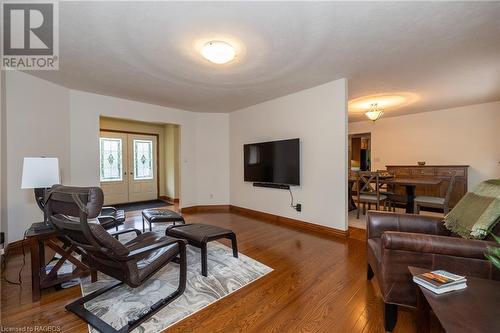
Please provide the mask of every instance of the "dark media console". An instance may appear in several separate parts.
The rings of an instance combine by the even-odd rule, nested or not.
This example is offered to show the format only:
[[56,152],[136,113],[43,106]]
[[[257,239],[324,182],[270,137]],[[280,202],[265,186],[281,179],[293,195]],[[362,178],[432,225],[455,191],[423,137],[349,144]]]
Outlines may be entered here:
[[255,182],[254,181],[253,186],[257,187],[261,187],[272,188],[288,190],[290,189],[290,185],[285,184],[267,183]]

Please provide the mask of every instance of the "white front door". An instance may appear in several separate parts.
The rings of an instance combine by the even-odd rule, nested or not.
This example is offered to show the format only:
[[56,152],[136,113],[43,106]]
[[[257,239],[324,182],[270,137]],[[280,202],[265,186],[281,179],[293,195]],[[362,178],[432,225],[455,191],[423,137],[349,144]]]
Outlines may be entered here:
[[156,166],[157,148],[156,136],[128,134],[129,164],[129,175],[128,179],[129,187],[129,202],[145,201],[157,199],[158,195],[157,180],[157,170]]
[[108,205],[131,202],[144,201],[157,199],[158,195],[157,180],[157,140],[156,136],[120,133],[101,131],[99,143],[100,145],[100,181],[104,194],[104,204]]

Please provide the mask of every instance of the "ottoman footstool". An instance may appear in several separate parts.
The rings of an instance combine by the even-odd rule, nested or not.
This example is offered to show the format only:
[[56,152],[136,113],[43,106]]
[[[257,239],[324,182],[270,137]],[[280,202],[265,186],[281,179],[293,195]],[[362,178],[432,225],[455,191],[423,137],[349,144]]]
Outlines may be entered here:
[[185,224],[181,225],[172,225],[166,228],[166,235],[172,237],[186,239],[190,245],[197,247],[201,249],[201,253],[202,275],[206,277],[207,275],[207,243],[216,240],[223,238],[227,238],[231,240],[232,245],[233,257],[238,258],[237,239],[233,231],[215,226],[204,224]]
[[157,209],[153,208],[151,209],[146,209],[142,211],[142,216],[143,232],[145,232],[145,221],[147,221],[149,225],[149,230],[152,231],[152,223],[173,223],[175,225],[176,222],[181,222],[179,223],[185,224],[184,218],[178,213],[168,209]]

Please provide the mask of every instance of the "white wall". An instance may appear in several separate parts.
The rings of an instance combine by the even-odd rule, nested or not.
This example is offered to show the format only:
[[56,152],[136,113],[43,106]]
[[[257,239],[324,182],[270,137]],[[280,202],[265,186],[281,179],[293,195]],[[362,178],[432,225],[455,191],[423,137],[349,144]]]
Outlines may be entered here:
[[229,114],[221,113],[219,114],[199,114],[196,123],[197,128],[196,133],[196,165],[197,203],[200,205],[211,205],[228,204],[230,200],[229,195]]
[[179,156],[179,139],[180,133],[178,125],[169,124],[165,126],[165,147],[166,180],[167,196],[172,199],[179,199],[179,194],[180,174],[179,167],[180,163]]
[[8,235],[8,242],[22,239],[24,230],[33,222],[39,222],[43,220],[43,216],[35,202],[33,191],[21,188],[23,158],[41,156],[58,157],[61,171],[62,182],[67,183],[71,180],[70,167],[70,140],[69,127],[70,123],[69,102],[69,90],[54,84],[41,80],[20,72],[6,71],[6,180]]
[[0,231],[7,234],[8,230],[7,215],[6,190],[6,158],[5,154],[6,150],[6,100],[5,71],[0,71]]
[[[242,207],[339,229],[346,230],[346,194],[347,144],[346,140],[347,124],[347,80],[342,79],[230,113],[230,189],[231,204]],[[284,139],[301,138],[301,187],[292,187],[296,201],[303,205],[302,212],[297,212],[290,207],[290,197],[287,191],[275,189],[253,187],[251,183],[243,181],[243,145],[247,143]]]
[[125,119],[142,121],[179,124],[181,128],[181,194],[180,203],[181,207],[196,205],[196,182],[195,178],[196,172],[196,121],[197,113],[190,112],[127,100],[106,96],[71,90],[71,150],[79,153],[73,155],[71,161],[73,174],[72,181],[73,185],[99,185],[99,170],[97,160],[98,156],[99,116],[106,116]]
[[[62,87],[21,72],[9,71],[6,79],[7,93],[6,116],[7,130],[7,166],[6,177],[7,181],[8,237],[9,242],[21,239],[24,231],[30,224],[41,219],[42,215],[35,203],[32,190],[20,190],[23,157],[44,155],[59,157],[63,184],[82,186],[99,185],[98,155],[99,115],[104,116],[159,123],[171,123],[180,125],[180,175],[180,203],[181,207],[210,203],[229,204],[229,190],[228,181],[205,181],[207,174],[197,166],[197,161],[211,172],[210,176],[217,180],[227,178],[227,167],[222,166],[228,159],[227,140],[228,126],[227,115],[191,112],[73,90]],[[214,193],[214,200],[198,202],[198,198],[208,198],[210,193]],[[199,116],[201,121],[197,122]]]
[[[134,120],[176,124],[180,125],[180,162],[181,166],[180,175],[180,207],[186,207],[201,204],[229,204],[229,191],[228,180],[224,181],[228,173],[227,169],[228,151],[227,147],[228,133],[228,114],[200,113],[190,112],[127,100],[71,90],[71,150],[79,154],[72,154],[72,184],[79,185],[99,185],[98,155],[98,129],[99,115]],[[214,199],[208,200],[210,193],[214,194]]]
[[383,169],[389,164],[405,164],[416,165],[418,161],[425,161],[429,165],[470,165],[469,172],[469,189],[481,181],[490,178],[500,178],[500,102],[494,102],[402,116],[382,118],[374,123],[367,121],[349,123],[349,134],[371,132],[372,164],[372,170]]

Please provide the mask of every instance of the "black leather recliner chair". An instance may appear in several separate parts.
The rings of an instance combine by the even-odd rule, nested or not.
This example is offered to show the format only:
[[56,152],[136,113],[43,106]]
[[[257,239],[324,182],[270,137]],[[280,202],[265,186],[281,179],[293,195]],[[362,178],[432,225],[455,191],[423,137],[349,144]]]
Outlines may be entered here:
[[[108,233],[100,223],[93,223],[88,221],[98,217],[101,211],[103,202],[103,191],[97,187],[71,187],[56,185],[51,188],[46,201],[49,221],[58,231],[61,237],[77,247],[82,253],[91,268],[102,272],[120,281],[109,286],[105,287],[66,305],[66,309],[74,313],[101,332],[126,332],[131,331],[182,294],[185,290],[186,278],[186,241],[149,232],[142,233],[136,229],[129,229]],[[175,259],[179,256],[179,284],[177,290],[141,312],[138,317],[130,318],[125,326],[117,330],[86,309],[83,304],[124,283],[133,288],[140,286],[164,266]],[[129,232],[135,232],[137,236],[129,242],[123,244],[112,236]]]
[[[125,212],[124,210],[119,210],[114,207],[110,206],[105,206],[101,208],[101,212],[97,218],[100,224],[107,230],[114,228],[118,232],[118,226],[123,225],[126,219]],[[42,211],[45,212],[46,199],[45,198],[46,192],[44,188],[34,188],[35,199],[37,204]]]
[[124,224],[125,220],[125,210],[119,210],[114,207],[110,206],[102,207],[100,214],[97,218],[102,227],[107,230],[114,228],[118,232],[118,226]]

